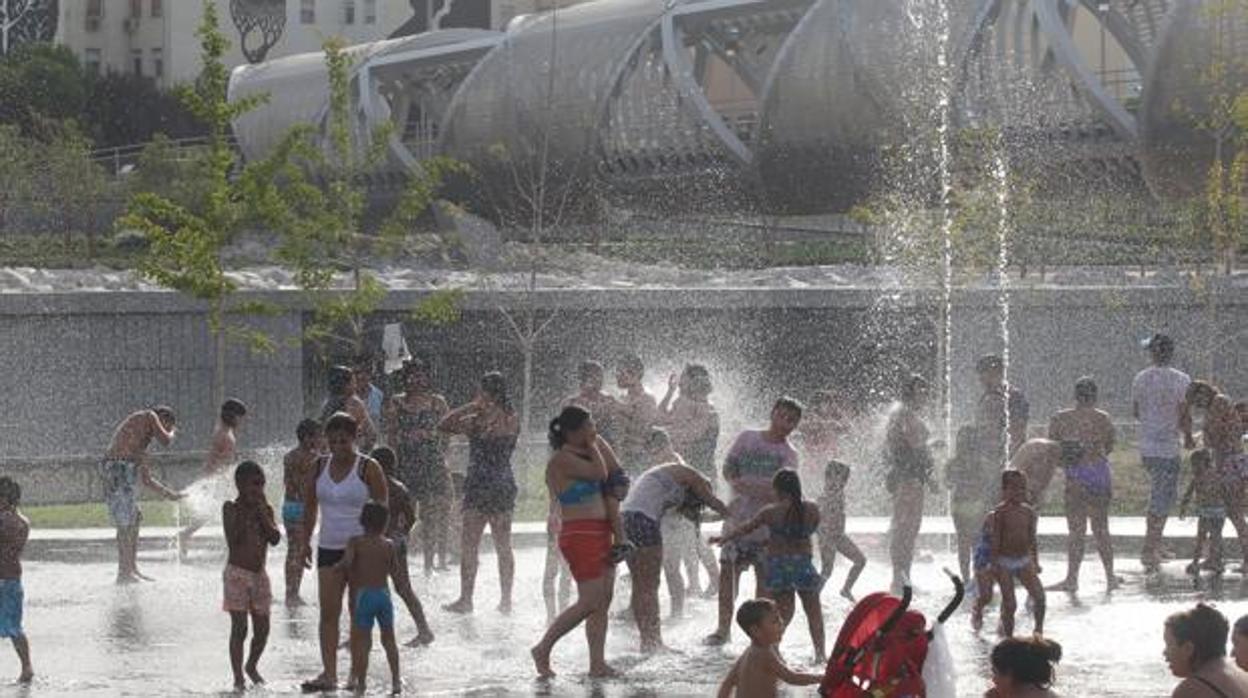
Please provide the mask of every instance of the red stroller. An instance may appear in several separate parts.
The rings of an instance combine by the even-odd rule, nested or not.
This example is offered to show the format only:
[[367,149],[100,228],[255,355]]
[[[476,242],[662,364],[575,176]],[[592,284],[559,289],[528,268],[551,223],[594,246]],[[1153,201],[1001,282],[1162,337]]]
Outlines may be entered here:
[[[930,631],[922,613],[908,609],[913,591],[907,585],[901,599],[881,591],[870,595],[858,602],[843,624],[827,666],[825,677],[819,688],[819,695],[825,698],[926,698],[927,690],[923,677],[923,668],[936,625]],[[964,596],[964,585],[959,577],[947,572],[954,585],[956,594],[937,617],[937,625],[943,624],[959,606]]]

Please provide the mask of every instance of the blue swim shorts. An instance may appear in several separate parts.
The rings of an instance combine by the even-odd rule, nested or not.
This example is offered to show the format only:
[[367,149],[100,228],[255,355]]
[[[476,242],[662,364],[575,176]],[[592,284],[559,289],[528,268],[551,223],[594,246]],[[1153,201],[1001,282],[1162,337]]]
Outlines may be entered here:
[[768,556],[766,562],[766,580],[765,587],[771,592],[816,592],[821,589],[823,581],[814,566],[811,555],[807,554],[784,555]]
[[282,516],[284,524],[289,527],[293,525],[297,526],[302,525],[304,520],[305,506],[303,502],[297,501],[285,500],[282,506]]
[[21,579],[2,579],[0,583],[0,638],[13,638],[21,636],[23,632],[22,624],[24,595]]
[[1150,475],[1151,485],[1148,513],[1154,516],[1169,516],[1177,497],[1177,493],[1181,462],[1180,457],[1168,458],[1142,457],[1142,463]]
[[392,629],[394,624],[394,608],[388,587],[367,587],[360,590],[356,598],[356,604],[354,620],[355,628],[371,632],[375,623],[383,629]]

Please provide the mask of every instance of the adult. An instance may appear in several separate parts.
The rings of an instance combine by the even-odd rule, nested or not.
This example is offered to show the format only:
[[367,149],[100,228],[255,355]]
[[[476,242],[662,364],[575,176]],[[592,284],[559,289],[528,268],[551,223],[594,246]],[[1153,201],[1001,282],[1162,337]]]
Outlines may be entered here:
[[370,355],[363,355],[357,358],[353,366],[353,384],[356,394],[363,402],[371,420],[375,426],[381,425],[385,400],[385,392],[373,383],[375,369],[380,362],[377,357]]
[[118,550],[118,584],[132,583],[141,579],[151,580],[137,570],[137,542],[142,515],[137,502],[136,485],[140,482],[169,500],[178,500],[185,496],[162,484],[152,476],[148,460],[147,449],[153,439],[167,447],[175,437],[175,416],[173,410],[165,405],[130,413],[118,426],[111,437],[110,444],[99,466],[104,498],[111,519],[115,527]]
[[[770,414],[770,423],[766,429],[744,431],[736,438],[725,459],[723,475],[730,487],[733,497],[723,524],[725,534],[749,521],[764,507],[774,500],[772,477],[781,469],[797,470],[800,458],[787,439],[801,421],[804,406],[792,398],[782,396],[774,404]],[[721,549],[717,629],[703,640],[707,645],[722,645],[730,639],[732,615],[740,576],[745,571],[753,567],[756,583],[756,597],[765,596],[766,561],[764,548],[769,534],[766,530],[758,530],[724,544]]]
[[348,414],[357,423],[357,446],[361,452],[370,452],[376,442],[377,436],[376,424],[372,419],[366,404],[356,393],[354,372],[348,366],[336,365],[330,368],[327,379],[327,396],[322,405],[320,420],[323,424],[333,415],[340,412]]
[[958,560],[963,579],[970,579],[972,552],[981,539],[985,516],[995,502],[999,501],[999,479],[1000,465],[993,466],[993,460],[981,457],[978,450],[980,442],[979,425],[969,424],[958,429],[953,456],[946,464],[945,483],[950,490],[951,516],[954,526]]
[[[235,398],[229,398],[222,403],[210,442],[210,446],[201,470],[200,480],[216,483],[216,498],[222,500],[229,499],[228,490],[234,488],[230,477],[218,477],[235,463],[237,448],[237,432],[241,427],[247,412],[246,404]],[[200,513],[193,510],[188,513],[189,524],[176,535],[177,546],[180,556],[186,556],[190,539],[208,520]]]
[[302,684],[305,691],[337,691],[337,654],[343,595],[348,586],[346,571],[337,565],[344,555],[349,539],[364,533],[359,519],[366,501],[388,502],[388,484],[379,463],[357,450],[358,422],[350,414],[340,412],[330,415],[324,429],[328,453],[320,458],[305,487],[302,549],[305,553],[305,566],[312,563],[312,534],[320,518],[319,538],[315,547],[320,615],[318,624],[322,671],[316,678]]
[[[658,407],[660,423],[665,429],[670,441],[670,449],[680,456],[686,464],[703,474],[712,483],[716,482],[715,455],[720,429],[719,414],[709,398],[713,388],[708,368],[700,364],[688,364],[677,378],[669,379],[668,390]],[[708,578],[708,585],[703,594],[714,597],[718,592],[719,567],[714,552],[691,521],[683,517],[670,516],[665,519],[665,527],[675,532],[664,551],[665,556],[677,559],[677,571],[681,562],[689,572],[690,589],[698,587],[698,562],[704,567]],[[658,446],[647,440],[648,464],[657,464],[653,457]]]
[[1024,394],[1016,388],[1007,384],[1005,378],[1005,364],[1003,358],[997,355],[985,355],[976,362],[976,371],[983,391],[977,404],[975,423],[980,426],[981,448],[981,457],[991,460],[999,473],[1007,460],[1022,444],[1026,439],[1030,408]]
[[1015,453],[1010,460],[1009,469],[1018,470],[1027,477],[1028,501],[1034,508],[1039,509],[1044,505],[1048,487],[1059,468],[1065,465],[1074,465],[1079,455],[1078,449],[1063,449],[1062,444],[1047,438],[1028,439]]
[[605,380],[605,369],[601,363],[591,360],[585,360],[578,365],[576,375],[578,386],[577,392],[564,399],[560,407],[577,406],[593,414],[598,434],[608,441],[612,441],[611,424],[612,415],[617,405],[616,399],[603,391]]
[[509,399],[505,379],[497,371],[483,375],[473,401],[448,413],[437,426],[443,433],[466,435],[469,442],[469,462],[463,487],[461,554],[461,589],[459,598],[443,608],[454,613],[472,613],[480,541],[486,525],[490,526],[498,563],[501,596],[498,608],[503,614],[511,611],[515,563],[511,540],[511,524],[518,490],[510,462],[518,439],[519,419]]
[[641,359],[635,355],[626,355],[621,359],[616,372],[617,387],[625,392],[616,400],[612,415],[612,445],[623,469],[631,476],[637,476],[646,466],[644,443],[650,431],[659,421],[658,407],[654,396],[645,389],[643,382],[645,367]]
[[434,567],[436,552],[445,563],[451,488],[450,474],[445,461],[446,436],[436,428],[450,410],[444,397],[433,390],[430,372],[426,364],[419,359],[411,359],[403,364],[400,374],[405,392],[393,396],[385,403],[384,420],[387,441],[396,450],[398,478],[406,487],[418,512],[425,573],[430,573]]
[[[620,507],[625,530],[637,550],[628,560],[632,586],[632,608],[641,639],[641,652],[648,653],[663,648],[660,625],[658,592],[664,556],[664,540],[661,523],[666,515],[688,516],[691,507],[694,520],[702,503],[721,514],[727,515],[727,506],[714,495],[711,483],[705,476],[684,463],[677,461],[655,465],[644,472],[632,485],[628,495]],[[669,574],[669,585],[674,578]]]
[[550,663],[550,655],[555,644],[578,625],[585,621],[590,661],[589,674],[595,677],[610,677],[617,672],[605,662],[605,644],[608,622],[608,613],[614,590],[614,568],[608,560],[612,539],[612,524],[608,518],[603,491],[614,456],[610,446],[598,435],[590,412],[576,406],[566,406],[550,424],[548,438],[554,452],[547,464],[545,480],[550,497],[558,503],[560,526],[557,545],[568,563],[577,587],[577,600],[554,619],[539,642],[530,651],[540,678],[549,678],[555,675]]
[[1062,444],[1064,448],[1078,454],[1065,469],[1065,510],[1068,527],[1068,565],[1065,579],[1049,588],[1053,590],[1073,592],[1078,590],[1078,576],[1085,548],[1086,532],[1089,522],[1105,572],[1108,591],[1117,588],[1123,580],[1114,573],[1114,553],[1108,525],[1109,508],[1112,497],[1112,476],[1108,457],[1115,445],[1116,430],[1108,414],[1097,408],[1098,386],[1091,377],[1082,377],[1076,381],[1074,389],[1075,407],[1060,411],[1050,419],[1049,438]]
[[[700,586],[698,580],[699,549],[705,548],[713,564],[715,555],[709,550],[709,545],[701,536],[699,521],[670,509],[660,520],[660,533],[663,541],[662,552],[662,569],[667,582],[671,604],[671,616],[676,617],[682,616],[688,589],[697,590]],[[655,427],[646,443],[650,467],[672,463],[687,464],[680,454],[672,449],[670,436],[663,428]],[[711,581],[715,587],[710,596],[718,595],[718,565],[714,563],[714,575]],[[682,574],[682,564],[688,576],[688,584]]]
[[903,381],[898,401],[890,412],[885,430],[884,461],[887,470],[885,484],[893,503],[889,540],[890,557],[893,569],[892,588],[895,592],[910,584],[910,574],[915,545],[922,521],[925,490],[931,486],[934,464],[929,442],[930,430],[920,415],[929,400],[930,389],[925,378],[912,374]]
[[1191,432],[1185,400],[1186,392],[1192,380],[1187,374],[1170,366],[1174,352],[1174,342],[1168,335],[1155,334],[1144,344],[1150,353],[1152,365],[1137,373],[1132,384],[1133,416],[1138,421],[1137,440],[1142,463],[1150,476],[1150,496],[1146,522],[1146,534],[1140,560],[1146,570],[1156,570],[1162,561],[1159,550],[1167,518],[1176,499],[1182,452],[1181,435]]
[[1248,698],[1248,675],[1226,658],[1226,646],[1229,627],[1227,620],[1218,610],[1199,602],[1193,609],[1173,614],[1166,619],[1164,627],[1164,657],[1172,674],[1182,680],[1171,693],[1172,698]]
[[1190,409],[1203,411],[1202,440],[1204,446],[1212,451],[1214,466],[1221,482],[1223,498],[1226,514],[1237,532],[1244,562],[1241,566],[1241,571],[1248,570],[1248,524],[1245,520],[1245,480],[1248,476],[1248,460],[1245,456],[1243,440],[1246,425],[1230,398],[1208,382],[1196,380],[1189,385],[1185,400]]

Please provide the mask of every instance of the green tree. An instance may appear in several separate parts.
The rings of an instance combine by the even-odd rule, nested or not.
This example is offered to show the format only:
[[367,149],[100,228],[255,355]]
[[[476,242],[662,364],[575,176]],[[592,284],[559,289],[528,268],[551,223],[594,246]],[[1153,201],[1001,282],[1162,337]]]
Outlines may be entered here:
[[[150,245],[138,264],[139,273],[158,284],[208,303],[208,324],[216,342],[215,398],[218,403],[224,399],[226,338],[237,337],[257,349],[271,349],[271,339],[241,323],[230,321],[230,316],[267,310],[257,304],[236,302],[237,284],[227,276],[222,259],[222,250],[244,230],[249,219],[246,188],[240,184],[248,174],[227,139],[232,121],[263,102],[259,96],[230,102],[227,98],[228,71],[221,59],[229,45],[220,29],[214,3],[205,1],[197,35],[200,39],[203,69],[194,87],[182,87],[178,92],[183,105],[208,127],[208,145],[194,161],[194,172],[205,192],[202,200],[186,206],[154,192],[137,192],[131,197],[125,214],[115,223],[119,229],[135,229],[146,235]],[[231,175],[241,167],[243,173],[237,180]]]
[[20,125],[26,135],[41,135],[38,128],[47,121],[55,122],[79,117],[86,103],[87,93],[85,75],[75,55],[67,47],[41,43],[20,45],[0,61],[0,122]]
[[63,237],[66,251],[71,251],[73,244],[72,233],[83,232],[87,235],[88,257],[94,257],[96,247],[95,216],[104,198],[109,194],[110,180],[99,164],[92,159],[91,143],[72,120],[48,128],[50,139],[38,147],[37,180],[43,195],[33,200],[42,204],[36,209],[55,220]]
[[29,197],[34,159],[30,141],[23,137],[18,126],[0,124],[0,231],[4,231],[14,209]]

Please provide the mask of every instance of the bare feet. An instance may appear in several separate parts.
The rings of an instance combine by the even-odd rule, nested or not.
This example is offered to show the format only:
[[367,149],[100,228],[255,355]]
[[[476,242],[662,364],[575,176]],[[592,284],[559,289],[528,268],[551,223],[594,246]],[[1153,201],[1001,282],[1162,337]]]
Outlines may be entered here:
[[971,621],[971,626],[974,631],[978,632],[982,629],[983,621],[983,609],[978,607],[977,607],[972,610]]
[[408,647],[425,646],[431,644],[435,639],[434,635],[430,630],[426,629],[427,630],[420,631],[416,637],[409,641],[406,645]]
[[289,608],[293,608],[307,605],[307,602],[302,597],[297,594],[291,595],[288,593],[285,604]]
[[731,633],[723,631],[717,631],[705,637],[702,644],[708,646],[721,646],[728,642]]
[[1121,587],[1125,580],[1121,576],[1114,574],[1107,575],[1107,591],[1112,591]]
[[606,663],[596,666],[591,666],[590,670],[588,675],[592,678],[606,679],[615,678],[622,676],[620,672]]
[[401,681],[395,681],[392,685],[391,695],[399,695],[403,693],[403,689]]
[[1046,587],[1046,590],[1051,591],[1059,591],[1073,593],[1078,591],[1078,583],[1074,580],[1067,579],[1060,582]]
[[443,605],[443,610],[453,613],[463,614],[473,613],[473,605],[472,601],[463,599],[462,598],[450,604]]
[[334,691],[338,689],[336,677],[329,677],[324,674],[320,674],[313,680],[303,682],[301,685],[301,690],[306,693]]
[[539,646],[535,646],[530,650],[539,679],[550,679],[555,677],[555,673],[550,665],[550,657],[548,651],[543,651]]
[[851,590],[847,587],[840,590],[840,596],[844,598],[852,603],[856,603],[856,599]]
[[512,601],[509,599],[501,599],[497,607],[498,612],[505,615],[512,613]]
[[116,581],[116,585],[130,585],[139,582],[139,578],[132,573],[127,574],[118,574]]
[[249,664],[245,666],[245,672],[248,678],[250,678],[253,683],[259,685],[263,685],[265,682],[262,676],[258,672],[257,666],[254,664]]
[[138,571],[136,568],[133,572],[133,575],[138,579],[143,581],[154,582],[155,579]]
[[32,683],[34,676],[33,670],[27,669],[29,670],[24,671],[19,675],[18,682],[22,684],[28,684]]
[[239,693],[246,691],[246,682],[242,676],[237,676],[234,681],[234,692]]

